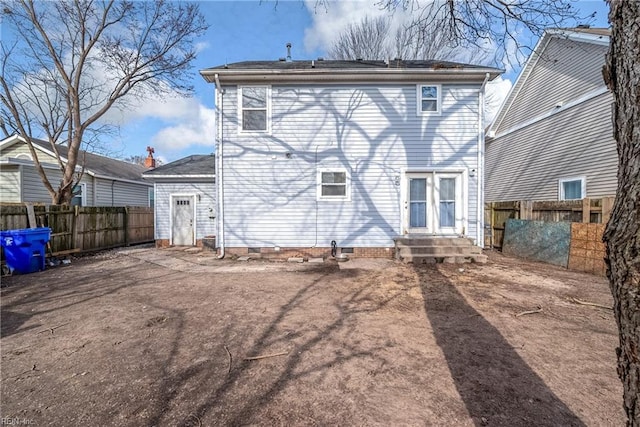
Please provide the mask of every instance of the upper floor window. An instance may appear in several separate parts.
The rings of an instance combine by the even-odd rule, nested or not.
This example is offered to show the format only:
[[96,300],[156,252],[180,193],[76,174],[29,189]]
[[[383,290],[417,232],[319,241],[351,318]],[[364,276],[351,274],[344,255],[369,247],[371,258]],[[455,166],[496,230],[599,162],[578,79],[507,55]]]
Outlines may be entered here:
[[241,131],[252,132],[268,132],[269,128],[270,98],[270,86],[241,86],[239,89],[239,113],[241,124]]
[[418,115],[429,113],[440,113],[441,95],[441,89],[440,85],[417,85],[417,98],[418,104],[417,109]]
[[576,177],[574,178],[563,178],[559,180],[559,200],[580,200],[585,198],[586,194],[586,181],[585,177]]

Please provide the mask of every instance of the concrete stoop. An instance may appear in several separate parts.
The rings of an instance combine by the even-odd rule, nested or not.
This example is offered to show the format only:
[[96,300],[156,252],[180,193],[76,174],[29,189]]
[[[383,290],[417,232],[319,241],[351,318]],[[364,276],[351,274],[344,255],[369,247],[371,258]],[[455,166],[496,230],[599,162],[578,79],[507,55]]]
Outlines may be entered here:
[[487,263],[488,257],[482,254],[482,249],[474,245],[472,240],[468,238],[442,237],[400,237],[395,239],[396,254],[396,258],[406,263],[422,264],[439,263],[467,263],[471,262],[480,263]]

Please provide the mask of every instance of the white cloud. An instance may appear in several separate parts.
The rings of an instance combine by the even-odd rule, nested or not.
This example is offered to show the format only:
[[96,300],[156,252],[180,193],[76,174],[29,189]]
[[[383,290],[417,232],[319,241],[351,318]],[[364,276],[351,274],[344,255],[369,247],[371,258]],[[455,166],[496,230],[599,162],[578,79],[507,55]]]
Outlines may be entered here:
[[487,84],[486,89],[485,123],[488,125],[491,124],[497,114],[500,107],[506,98],[512,86],[512,82],[500,76]]
[[353,1],[349,0],[341,1],[330,1],[327,7],[317,6],[316,0],[305,0],[305,4],[313,19],[313,25],[305,30],[305,48],[309,51],[316,49],[320,49],[327,50],[337,38],[342,30],[350,24],[358,22],[366,16],[375,17],[389,13],[381,10],[376,1]]
[[[152,142],[154,146],[163,151],[178,151],[194,145],[208,147],[213,150],[216,126],[215,125],[215,110],[200,104],[194,97],[186,100],[192,102],[184,102],[185,99],[178,99],[176,103],[165,109],[160,110],[159,113],[165,115],[165,118],[172,120],[174,124],[163,128],[156,133],[152,138]],[[175,108],[176,104],[182,105],[180,109]],[[173,115],[170,117],[166,116],[170,111]]]

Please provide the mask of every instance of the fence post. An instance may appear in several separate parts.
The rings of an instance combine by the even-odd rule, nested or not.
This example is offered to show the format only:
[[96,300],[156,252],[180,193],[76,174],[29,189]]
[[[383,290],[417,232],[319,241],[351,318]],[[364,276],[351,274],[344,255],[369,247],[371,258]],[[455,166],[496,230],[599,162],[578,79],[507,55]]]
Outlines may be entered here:
[[533,216],[533,202],[531,201],[520,201],[520,219],[529,220],[531,220]]
[[79,212],[79,207],[78,205],[74,205],[73,215],[72,220],[72,227],[71,234],[72,232],[71,245],[72,247],[68,249],[74,249],[79,247],[82,248],[82,245],[78,245],[77,237],[78,237],[77,229],[77,225]]
[[124,209],[124,222],[123,220],[124,226],[124,240],[125,246],[129,246],[129,216],[128,207],[125,206]]
[[495,240],[495,207],[494,202],[491,202],[490,205],[490,248],[492,249],[494,248]]
[[601,214],[603,224],[607,224],[610,218],[611,212],[615,199],[615,197],[603,197],[602,200],[602,216]]
[[583,199],[582,200],[582,223],[590,223],[590,211],[591,203],[589,198],[585,198]]

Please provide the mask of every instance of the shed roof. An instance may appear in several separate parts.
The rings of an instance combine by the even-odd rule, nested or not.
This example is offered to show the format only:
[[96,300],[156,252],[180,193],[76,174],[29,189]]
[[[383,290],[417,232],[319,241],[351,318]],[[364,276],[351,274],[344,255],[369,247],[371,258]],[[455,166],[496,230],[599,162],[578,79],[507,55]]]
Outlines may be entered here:
[[181,177],[215,177],[215,157],[212,153],[207,155],[193,155],[162,165],[152,170],[148,170],[144,173],[144,177],[166,177],[170,176]]

